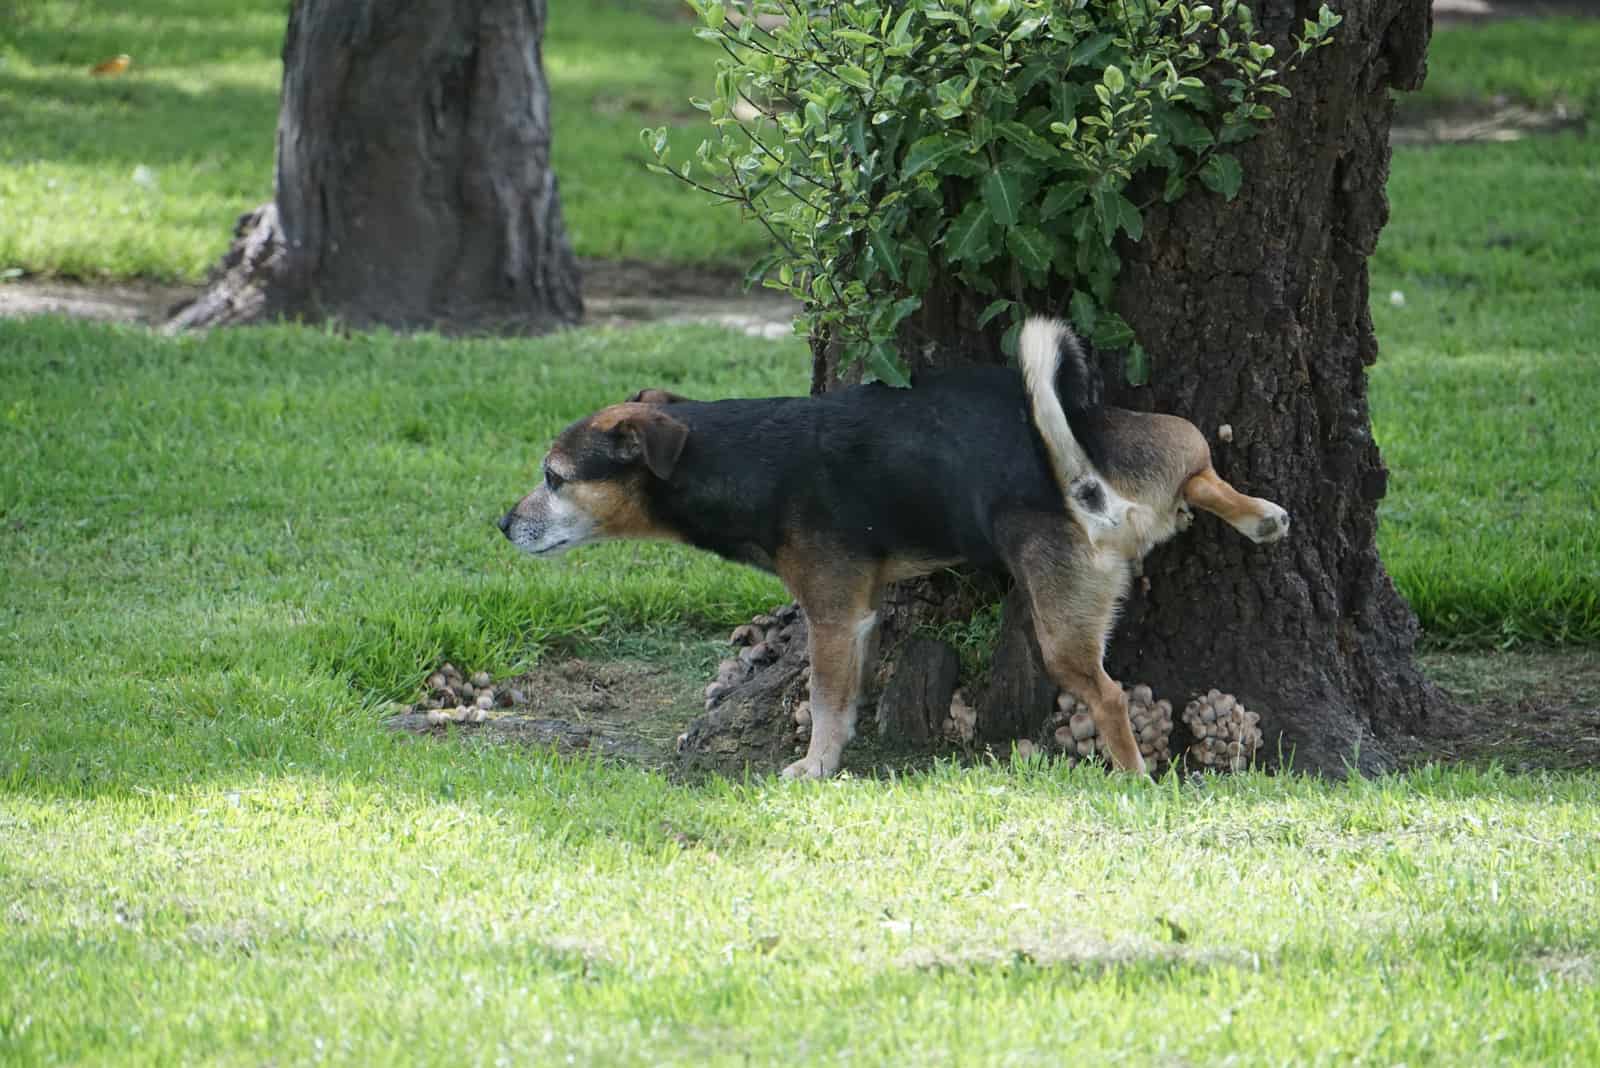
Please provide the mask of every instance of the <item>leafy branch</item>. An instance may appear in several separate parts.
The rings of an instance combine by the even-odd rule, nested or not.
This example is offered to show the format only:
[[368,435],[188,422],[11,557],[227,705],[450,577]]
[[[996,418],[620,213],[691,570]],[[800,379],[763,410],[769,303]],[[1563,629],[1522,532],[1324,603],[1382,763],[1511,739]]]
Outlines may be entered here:
[[[1147,209],[1189,195],[1195,185],[1232,200],[1244,178],[1231,148],[1273,117],[1270,98],[1287,96],[1274,47],[1259,38],[1250,8],[1237,0],[1195,4],[1171,0],[862,0],[844,5],[785,0],[737,5],[689,0],[703,23],[696,32],[724,48],[712,98],[698,101],[718,132],[687,161],[671,163],[665,129],[643,132],[659,169],[746,210],[766,226],[777,246],[752,266],[751,277],[802,299],[804,328],[841,343],[846,364],[861,363],[865,376],[903,385],[907,377],[894,340],[936,272],[990,298],[979,325],[1004,317],[1003,345],[1012,350],[1028,293],[1070,286],[1072,318],[1099,346],[1127,349],[1129,380],[1143,381],[1148,359],[1112,305],[1119,240],[1141,241]],[[1294,41],[1291,65],[1329,42],[1340,18],[1325,6]],[[1148,170],[1160,175],[1159,192],[1132,201],[1129,186]]]

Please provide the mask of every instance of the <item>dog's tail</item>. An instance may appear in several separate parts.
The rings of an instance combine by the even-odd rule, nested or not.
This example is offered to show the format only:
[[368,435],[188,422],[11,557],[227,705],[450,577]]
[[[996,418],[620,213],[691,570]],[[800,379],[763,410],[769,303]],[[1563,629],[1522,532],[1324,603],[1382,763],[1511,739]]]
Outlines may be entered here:
[[1020,361],[1036,428],[1045,442],[1055,475],[1070,512],[1094,541],[1099,541],[1102,534],[1121,525],[1135,505],[1120,496],[1101,475],[1084,441],[1093,443],[1104,405],[1102,380],[1070,328],[1058,320],[1034,316],[1023,325],[1019,341]]

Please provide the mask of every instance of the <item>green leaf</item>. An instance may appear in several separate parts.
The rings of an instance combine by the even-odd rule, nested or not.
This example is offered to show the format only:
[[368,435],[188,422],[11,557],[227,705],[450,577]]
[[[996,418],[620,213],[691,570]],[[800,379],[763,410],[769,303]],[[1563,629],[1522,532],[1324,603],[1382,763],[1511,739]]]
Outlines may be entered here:
[[992,222],[988,209],[981,200],[972,200],[952,224],[946,234],[945,239],[948,259],[955,262],[983,263],[992,257],[993,250],[990,241]]
[[1004,227],[1014,226],[1019,218],[1021,193],[1020,182],[1015,172],[1002,170],[997,168],[990,171],[983,181],[982,195],[991,215],[996,222]]
[[1104,32],[1086,38],[1075,45],[1072,50],[1069,57],[1069,66],[1075,66],[1087,63],[1099,54],[1108,45],[1114,40],[1114,33]]
[[1192,150],[1203,149],[1214,143],[1214,137],[1210,130],[1186,110],[1180,107],[1160,108],[1156,114],[1156,121],[1173,143]]
[[1060,154],[1051,143],[1023,123],[1015,121],[996,122],[995,129],[1005,140],[1023,150],[1025,154],[1035,159],[1048,162],[1054,162]]
[[842,64],[833,68],[833,72],[840,80],[853,87],[862,90],[868,90],[872,84],[871,74],[862,67],[851,64]]
[[1091,342],[1098,348],[1109,350],[1123,349],[1135,341],[1135,337],[1131,329],[1121,317],[1114,312],[1106,312],[1099,317],[1091,334]]
[[1099,314],[1099,309],[1091,294],[1087,290],[1080,289],[1074,292],[1069,304],[1070,319],[1080,335],[1089,336],[1093,333]]
[[1142,218],[1136,206],[1120,193],[1111,193],[1111,208],[1115,212],[1117,223],[1130,239],[1136,242],[1142,238]]
[[1148,383],[1149,378],[1150,364],[1148,354],[1140,344],[1135,342],[1128,348],[1124,369],[1124,373],[1127,384],[1133,386],[1142,386]]
[[1087,195],[1087,188],[1081,182],[1058,182],[1046,195],[1040,207],[1040,222],[1046,221],[1074,207],[1083,201]]
[[906,368],[891,344],[885,341],[874,342],[868,349],[863,360],[863,381],[867,383],[879,381],[895,388],[908,388],[911,384]]
[[849,29],[833,29],[832,36],[839,39],[866,46],[878,44],[878,39],[867,33]]
[[923,171],[935,168],[963,151],[968,145],[967,138],[958,135],[943,133],[917,139],[909,148],[902,168],[901,176],[903,180],[912,178]]
[[1006,245],[1022,266],[1035,271],[1048,271],[1054,261],[1054,244],[1050,238],[1036,228],[1024,226],[1019,226],[1008,231],[1006,237]]
[[986,307],[976,320],[976,325],[981,329],[1002,312],[1007,310],[1013,306],[1014,302],[1007,299],[1000,299],[994,301]]
[[865,135],[866,115],[862,112],[857,112],[846,126],[846,134],[850,145],[860,159],[865,159],[868,153]]
[[1120,94],[1125,87],[1125,78],[1121,70],[1116,65],[1108,65],[1105,69],[1102,76],[1102,82],[1112,94]]
[[881,230],[870,231],[869,239],[876,263],[895,284],[903,283],[903,276],[893,240]]
[[1235,197],[1242,183],[1242,169],[1236,159],[1228,155],[1219,153],[1211,156],[1201,168],[1198,174],[1201,180],[1210,190],[1222,194],[1229,202]]

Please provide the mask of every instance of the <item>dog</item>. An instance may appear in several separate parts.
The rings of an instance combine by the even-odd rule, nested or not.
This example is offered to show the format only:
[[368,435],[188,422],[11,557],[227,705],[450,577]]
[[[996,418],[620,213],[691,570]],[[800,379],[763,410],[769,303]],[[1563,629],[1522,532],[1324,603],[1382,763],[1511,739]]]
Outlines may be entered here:
[[812,730],[807,753],[783,770],[786,777],[824,778],[836,772],[854,730],[865,677],[872,666],[880,600],[885,585],[960,563],[1006,571],[1027,591],[1043,661],[1056,684],[1086,704],[1116,769],[1144,773],[1145,765],[1131,728],[1125,693],[1103,668],[1104,646],[1136,565],[1151,548],[1189,526],[1193,507],[1214,514],[1258,544],[1285,537],[1290,515],[1277,503],[1239,493],[1215,472],[1206,440],[1193,424],[1177,416],[1131,412],[1104,404],[1101,380],[1070,329],[1055,320],[1035,318],[1019,334],[1020,371],[991,365],[919,374],[909,390],[871,384],[809,397],[696,401],[651,388],[575,422],[560,433],[543,462],[543,482],[498,521],[503,534],[519,549],[544,557],[601,539],[640,538],[676,540],[778,575],[807,617],[810,646]]

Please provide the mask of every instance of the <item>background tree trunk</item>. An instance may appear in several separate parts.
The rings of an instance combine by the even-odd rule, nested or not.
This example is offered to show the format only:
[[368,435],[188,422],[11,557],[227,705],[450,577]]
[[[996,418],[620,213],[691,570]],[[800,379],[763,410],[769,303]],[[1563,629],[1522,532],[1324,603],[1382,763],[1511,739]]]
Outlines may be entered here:
[[549,97],[538,48],[545,24],[546,0],[424,0],[296,0],[290,14],[285,46],[274,202],[241,218],[235,242],[206,292],[174,316],[171,329],[283,318],[338,319],[351,325],[532,333],[578,321],[582,313],[576,262],[564,230],[550,158]]

